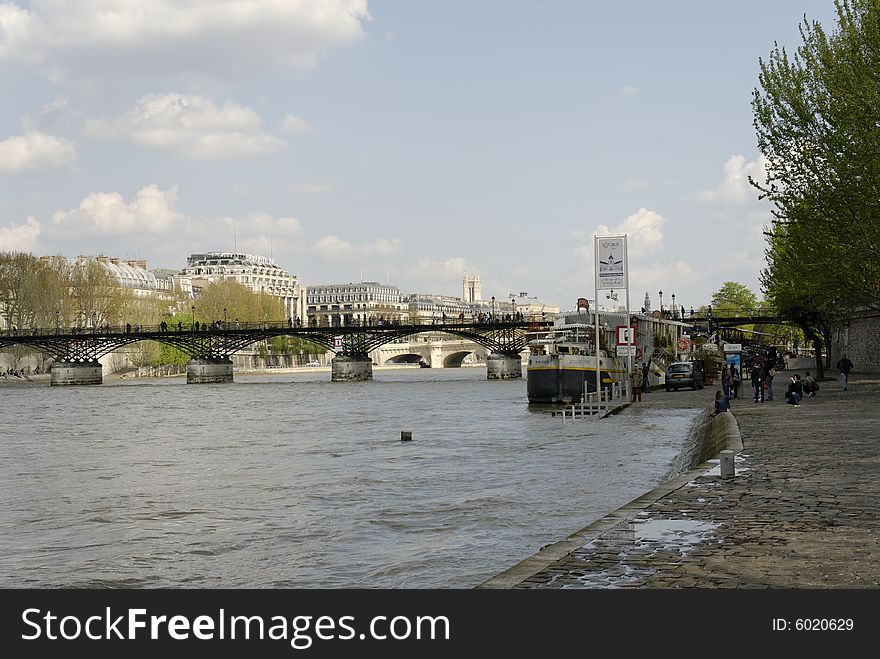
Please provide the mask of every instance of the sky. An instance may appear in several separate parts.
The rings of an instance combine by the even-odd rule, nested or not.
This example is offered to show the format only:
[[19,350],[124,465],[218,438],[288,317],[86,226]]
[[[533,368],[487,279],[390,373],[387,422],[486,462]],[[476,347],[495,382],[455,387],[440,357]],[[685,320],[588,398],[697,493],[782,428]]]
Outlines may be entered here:
[[593,235],[628,235],[630,308],[639,309],[647,291],[653,306],[675,300],[686,308],[707,304],[724,281],[739,281],[759,295],[769,209],[746,179],[763,175],[750,106],[760,64],[777,42],[792,51],[799,43],[798,26],[804,17],[834,27],[834,0],[643,1],[543,0],[0,0],[0,251],[148,259],[150,268],[182,269],[191,253],[235,250],[270,256],[305,285],[385,280],[408,292],[461,295],[463,272],[481,276],[483,299],[523,293],[570,310],[579,297],[594,298]]

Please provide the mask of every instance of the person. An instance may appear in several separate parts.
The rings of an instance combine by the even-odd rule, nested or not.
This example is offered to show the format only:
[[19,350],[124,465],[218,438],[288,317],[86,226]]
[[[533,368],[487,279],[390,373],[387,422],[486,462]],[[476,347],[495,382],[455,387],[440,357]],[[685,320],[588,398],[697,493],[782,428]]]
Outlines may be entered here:
[[751,382],[754,389],[754,402],[764,402],[763,373],[763,365],[760,363],[756,363],[752,365],[751,376]]
[[846,354],[844,353],[839,361],[837,362],[836,367],[840,372],[840,382],[845,392],[848,388],[848,377],[853,368],[853,363],[848,359]]
[[766,396],[766,400],[771,401],[773,400],[773,378],[776,374],[776,366],[775,359],[771,359],[771,357],[768,353],[763,365],[763,375],[766,386],[767,395]]
[[731,393],[731,375],[729,366],[725,363],[722,370],[722,379],[721,377],[723,391],[723,395],[729,398]]
[[807,396],[815,397],[816,393],[819,389],[819,386],[816,380],[811,376],[809,371],[806,371],[804,377],[802,380],[804,391],[804,395]]
[[785,397],[786,403],[796,406],[800,406],[800,402],[804,395],[803,385],[798,374],[791,376],[787,389]]
[[642,392],[647,394],[649,391],[649,380],[648,376],[649,372],[648,363],[646,362],[642,364],[642,373],[643,377]]
[[642,393],[643,377],[642,369],[638,364],[634,364],[631,375],[631,379],[633,396],[633,402],[641,402]]
[[714,410],[709,416],[713,416],[727,411],[730,409],[729,396],[725,395],[721,390],[717,390],[715,395]]
[[740,373],[735,363],[730,363],[731,383],[732,396],[733,400],[738,398],[738,388],[740,384]]

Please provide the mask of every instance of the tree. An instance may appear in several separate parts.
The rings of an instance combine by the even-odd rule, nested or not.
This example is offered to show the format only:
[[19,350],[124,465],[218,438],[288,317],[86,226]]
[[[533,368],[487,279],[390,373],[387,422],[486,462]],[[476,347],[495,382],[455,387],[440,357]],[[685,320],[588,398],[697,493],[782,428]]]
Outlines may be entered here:
[[721,288],[713,294],[711,301],[713,315],[717,317],[742,316],[754,315],[759,306],[757,296],[749,289],[745,285],[735,282],[728,281],[723,283]]
[[223,279],[210,284],[202,290],[194,303],[196,320],[209,323],[217,320],[224,321],[224,308],[226,319],[230,321],[238,320],[242,322],[286,322],[287,318],[283,304],[280,298],[263,293],[255,293],[249,288],[231,279]]
[[766,230],[768,266],[762,274],[762,286],[769,302],[783,315],[795,320],[817,349],[817,367],[821,370],[822,343],[827,343],[833,326],[858,306],[880,308],[880,223],[876,219],[880,210],[880,58],[880,5],[874,0],[836,0],[837,29],[828,35],[819,23],[804,21],[801,27],[802,43],[793,57],[776,46],[767,61],[760,61],[759,87],[753,94],[754,123],[760,148],[766,159],[766,181],[751,181],[774,206],[772,225]]

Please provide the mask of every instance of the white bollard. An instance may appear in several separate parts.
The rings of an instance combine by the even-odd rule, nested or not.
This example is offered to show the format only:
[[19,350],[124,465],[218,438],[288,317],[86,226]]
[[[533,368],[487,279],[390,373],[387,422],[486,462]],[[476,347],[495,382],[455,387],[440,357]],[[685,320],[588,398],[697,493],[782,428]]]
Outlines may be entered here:
[[735,477],[735,462],[734,460],[735,452],[728,449],[720,451],[720,475],[723,477]]

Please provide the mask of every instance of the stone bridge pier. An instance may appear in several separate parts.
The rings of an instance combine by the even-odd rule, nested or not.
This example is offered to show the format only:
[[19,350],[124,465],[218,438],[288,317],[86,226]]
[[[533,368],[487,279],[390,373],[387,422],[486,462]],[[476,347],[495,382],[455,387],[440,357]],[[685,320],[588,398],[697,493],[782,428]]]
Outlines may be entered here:
[[187,363],[187,384],[204,384],[227,383],[233,382],[233,365],[232,360],[228,357],[192,359]]
[[102,375],[103,367],[97,360],[84,362],[54,362],[51,367],[50,372],[50,386],[83,385],[100,385],[103,381]]
[[487,367],[487,379],[492,380],[517,379],[522,377],[522,359],[518,353],[503,353],[493,352],[488,357],[486,361]]
[[336,382],[368,381],[373,379],[372,366],[372,361],[370,357],[365,355],[348,355],[340,353],[331,360],[331,381]]

